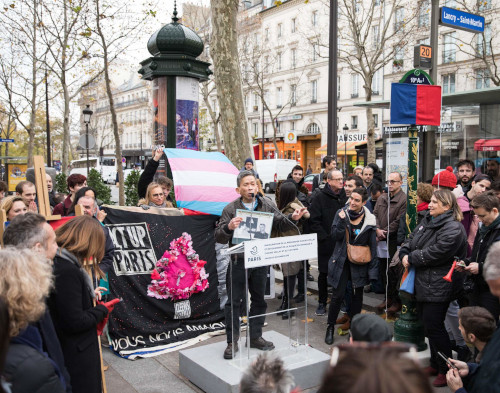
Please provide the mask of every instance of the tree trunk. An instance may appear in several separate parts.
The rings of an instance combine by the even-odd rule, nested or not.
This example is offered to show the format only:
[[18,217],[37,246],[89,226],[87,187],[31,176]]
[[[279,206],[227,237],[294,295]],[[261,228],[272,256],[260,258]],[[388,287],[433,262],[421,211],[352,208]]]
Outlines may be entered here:
[[[373,111],[371,107],[366,107],[367,131],[367,161],[365,164],[365,166],[370,163],[376,163],[375,135],[375,126],[373,116]],[[365,87],[366,98],[366,102],[370,102],[372,97],[372,92],[370,87]]]
[[38,25],[37,16],[37,1],[33,1],[33,36],[32,40],[33,44],[32,51],[32,93],[30,107],[30,120],[28,130],[28,156],[27,154],[28,167],[32,167],[33,165],[34,135],[35,131],[36,115],[37,81],[36,83],[38,63],[37,62],[37,23]]
[[108,97],[113,127],[113,131],[115,142],[115,154],[119,185],[119,206],[125,206],[124,187],[124,177],[123,166],[121,162],[122,154],[119,129],[116,112],[114,104],[114,100],[111,88],[111,83],[109,75],[108,60],[108,46],[100,24],[100,0],[96,0],[96,25],[98,34],[101,39],[101,43],[103,51],[103,62],[104,76],[106,88],[106,92]]
[[237,42],[237,35],[236,26],[239,1],[235,0],[211,0],[212,24],[213,28],[211,52],[214,63],[215,78],[221,114],[221,122],[224,140],[225,153],[228,157],[238,168],[243,166],[245,159],[252,156],[250,146],[242,89]]
[[67,45],[68,40],[67,33],[68,35],[67,26],[68,22],[67,17],[67,2],[63,1],[63,13],[64,17],[63,20],[64,26],[63,33],[64,35],[63,40],[63,44],[61,48],[61,71],[60,80],[63,91],[64,101],[63,124],[63,133],[62,156],[62,172],[66,172],[68,169],[69,161],[70,133],[69,128],[70,109],[69,104],[70,98],[67,83],[66,85]]

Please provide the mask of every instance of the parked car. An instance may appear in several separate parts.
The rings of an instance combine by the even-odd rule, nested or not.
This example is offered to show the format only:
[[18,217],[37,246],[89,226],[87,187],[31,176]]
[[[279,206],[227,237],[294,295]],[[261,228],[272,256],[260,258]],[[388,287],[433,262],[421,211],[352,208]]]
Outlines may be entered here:
[[309,194],[313,193],[312,192],[312,188],[313,182],[314,177],[318,175],[318,173],[314,173],[312,174],[306,175],[304,178],[304,185],[308,190]]
[[[115,185],[116,183],[117,174],[116,170],[111,173],[110,173],[106,179],[104,179],[107,184],[111,184]],[[126,181],[127,176],[135,169],[130,168],[129,169],[125,169],[123,170],[124,174],[124,178]],[[139,173],[142,174],[143,170],[144,169],[139,169]]]
[[265,160],[256,160],[255,165],[256,171],[257,171],[262,182],[263,188],[266,193],[275,192],[279,180],[285,180],[292,169],[296,165],[298,165],[297,161],[289,159],[269,159]]

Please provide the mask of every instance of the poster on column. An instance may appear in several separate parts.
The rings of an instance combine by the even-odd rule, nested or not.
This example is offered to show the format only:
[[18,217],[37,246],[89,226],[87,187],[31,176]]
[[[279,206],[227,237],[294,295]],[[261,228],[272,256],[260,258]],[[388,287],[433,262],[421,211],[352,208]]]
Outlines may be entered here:
[[393,172],[398,172],[402,175],[403,179],[402,189],[406,194],[407,190],[408,159],[408,137],[399,137],[395,138],[388,138],[385,145],[386,149],[386,179],[388,179],[388,175]]
[[[110,292],[109,299],[122,298],[110,315],[109,332],[111,348],[121,356],[129,359],[154,356],[188,346],[224,331],[224,317],[220,299],[218,273],[225,268],[217,262],[214,235],[215,222],[218,217],[210,215],[194,216],[171,216],[131,211],[124,208],[104,207],[107,216],[104,222],[115,245],[113,268],[108,273]],[[160,268],[157,263],[161,258],[163,262]],[[155,278],[156,273],[162,277]]]
[[199,150],[198,123],[198,107],[199,83],[197,79],[188,77],[176,77],[176,136],[177,134],[176,148],[186,149]]

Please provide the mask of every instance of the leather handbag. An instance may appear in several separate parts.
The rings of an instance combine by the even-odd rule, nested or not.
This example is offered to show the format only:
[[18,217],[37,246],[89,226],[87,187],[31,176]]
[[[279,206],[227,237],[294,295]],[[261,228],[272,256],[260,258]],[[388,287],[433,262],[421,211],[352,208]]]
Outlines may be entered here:
[[348,258],[352,263],[360,265],[364,265],[370,263],[372,259],[370,247],[368,246],[362,246],[354,245],[350,244],[349,237],[349,232],[346,227],[346,234],[347,254]]

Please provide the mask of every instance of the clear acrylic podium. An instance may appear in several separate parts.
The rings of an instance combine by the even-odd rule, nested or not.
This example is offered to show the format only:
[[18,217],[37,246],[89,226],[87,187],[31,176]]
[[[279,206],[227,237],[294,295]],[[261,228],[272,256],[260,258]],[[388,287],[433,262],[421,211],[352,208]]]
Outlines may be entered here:
[[[264,323],[262,336],[268,341],[273,342],[275,348],[267,352],[282,359],[288,366],[299,363],[306,362],[309,358],[308,330],[307,277],[306,260],[317,257],[316,234],[257,240],[251,240],[225,250],[225,254],[232,256],[229,264],[226,285],[228,289],[228,301],[231,305],[230,311],[232,323],[231,329],[233,344],[233,351],[231,364],[241,370],[245,370],[263,351],[255,348],[250,348],[250,337],[260,335],[254,331],[259,329],[259,324]],[[283,284],[283,296],[287,299],[282,304],[282,309],[275,310],[268,305],[265,311],[261,313],[262,305],[255,299],[254,283],[260,290],[263,286],[260,280],[266,279],[264,275],[270,265],[272,270],[274,265],[278,264],[282,272],[288,268],[298,270],[297,263],[303,267],[303,276],[294,275],[296,289],[298,280],[304,280],[304,289],[305,302],[295,305],[293,292],[285,297],[288,287]],[[226,325],[229,310],[226,305]],[[254,304],[252,304],[252,294],[254,298]],[[235,352],[235,344],[239,346]]]

